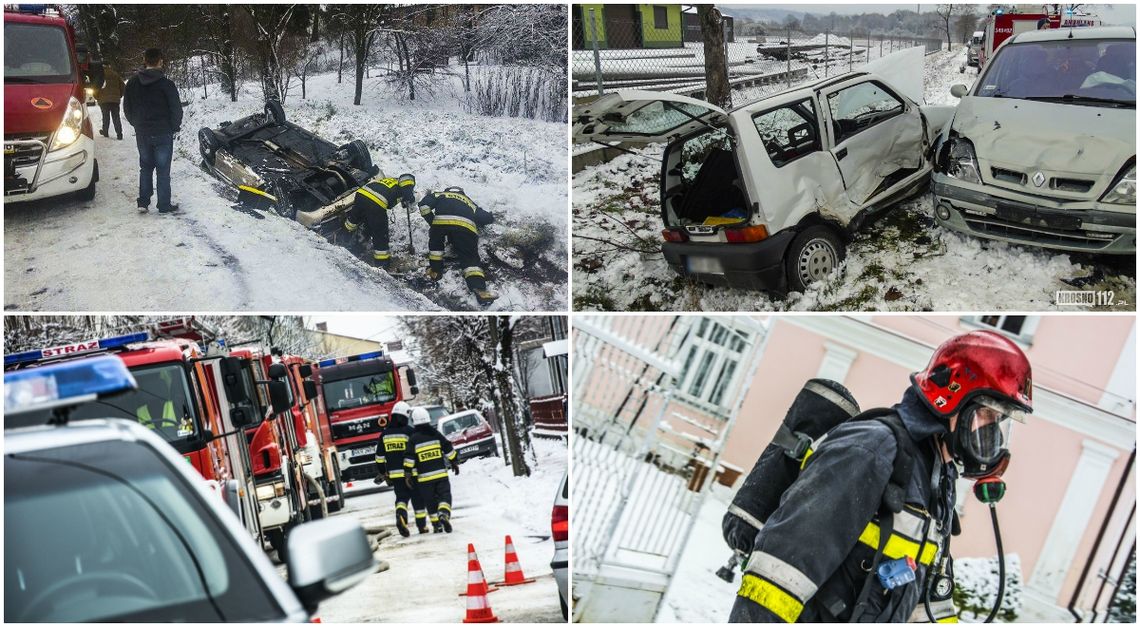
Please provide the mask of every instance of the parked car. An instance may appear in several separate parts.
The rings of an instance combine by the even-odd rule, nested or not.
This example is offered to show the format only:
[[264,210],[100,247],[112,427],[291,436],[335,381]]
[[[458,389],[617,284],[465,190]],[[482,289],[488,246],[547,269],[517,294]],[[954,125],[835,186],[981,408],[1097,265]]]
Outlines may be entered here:
[[[966,66],[979,67],[979,48],[984,45],[985,31],[974,31],[967,46],[967,57]],[[961,70],[964,71],[964,66]]]
[[845,254],[845,242],[867,216],[925,189],[932,165],[929,150],[953,110],[947,106],[922,106],[922,50],[912,48],[868,64],[867,71],[849,72],[748,103],[727,112],[704,101],[669,93],[633,90],[616,92],[574,109],[574,138],[579,141],[643,143],[666,142],[660,179],[664,258],[677,273],[709,284],[780,292],[799,291],[836,269]]
[[555,550],[551,565],[557,584],[561,609],[564,620],[568,618],[568,574],[569,544],[568,481],[565,473],[556,495],[552,513],[552,535],[554,542]]
[[1090,27],[1033,31],[1017,34],[1003,44],[970,89],[956,84],[951,92],[962,100],[941,138],[933,180],[936,220],[946,228],[984,238],[1069,251],[1112,254],[1136,254],[1135,33],[1133,27]]
[[440,419],[453,413],[451,410],[441,405],[424,405],[423,408],[428,411],[430,421],[433,427],[437,427]]
[[335,217],[351,205],[356,189],[378,174],[380,169],[373,165],[368,148],[360,139],[338,146],[297,125],[288,122],[282,104],[272,100],[266,102],[264,111],[232,122],[223,122],[215,129],[204,127],[197,132],[203,165],[212,173],[238,189],[239,202],[265,208],[271,208],[284,217],[296,219],[308,228],[318,228],[324,223],[337,221]]
[[167,441],[133,420],[112,418],[69,421],[69,411],[82,403],[99,404],[107,398],[137,388],[134,379],[120,358],[107,356],[5,373],[4,622],[308,622],[320,602],[362,581],[377,566],[363,530],[355,520],[336,518],[298,525],[289,536],[288,580],[283,579],[222,499],[211,493],[200,475]]
[[439,419],[437,428],[452,444],[456,449],[460,461],[477,456],[500,456],[493,429],[487,420],[477,410],[465,410]]

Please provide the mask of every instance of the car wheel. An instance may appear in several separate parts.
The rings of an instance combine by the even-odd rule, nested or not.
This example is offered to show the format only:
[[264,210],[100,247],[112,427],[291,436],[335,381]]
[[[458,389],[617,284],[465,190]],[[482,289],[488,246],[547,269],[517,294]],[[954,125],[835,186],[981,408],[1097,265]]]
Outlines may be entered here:
[[209,165],[214,165],[217,150],[221,147],[221,143],[217,135],[211,128],[204,127],[199,130],[198,135],[200,151],[203,160]]
[[329,504],[328,509],[330,514],[340,511],[343,507],[344,502],[343,483],[340,472],[339,462],[334,460],[334,481],[330,484],[337,498],[335,502]]
[[354,167],[367,172],[372,166],[372,162],[370,152],[366,144],[360,140],[354,140],[342,146],[341,150],[345,151],[348,156],[350,164]]
[[287,563],[287,534],[285,528],[277,528],[265,533],[271,546],[276,553],[279,561],[283,564]]
[[274,100],[270,100],[266,102],[265,109],[267,120],[276,124],[284,124],[286,120],[285,112],[281,103]]
[[88,202],[94,200],[96,193],[96,184],[99,178],[98,163],[96,160],[94,167],[91,180],[88,186],[76,193],[76,197],[79,201]]
[[845,247],[832,229],[823,225],[813,225],[802,231],[792,242],[785,258],[789,291],[802,292],[811,284],[825,277],[837,268],[845,255]]

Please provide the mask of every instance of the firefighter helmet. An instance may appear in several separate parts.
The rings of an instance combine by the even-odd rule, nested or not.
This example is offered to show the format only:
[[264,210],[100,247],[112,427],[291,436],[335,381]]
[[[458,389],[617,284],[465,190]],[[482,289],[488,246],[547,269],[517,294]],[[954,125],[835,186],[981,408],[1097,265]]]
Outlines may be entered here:
[[430,424],[430,416],[427,410],[422,407],[416,407],[411,412],[411,421],[414,426],[418,426]]
[[1013,341],[995,331],[979,330],[955,336],[946,341],[935,350],[925,370],[910,375],[913,386],[930,410],[941,417],[949,417],[964,407],[967,401],[980,395],[1011,403],[1018,409],[1025,412],[1032,412],[1031,366],[1025,355]]
[[399,176],[398,181],[398,187],[400,199],[410,205],[415,205],[414,188],[416,181],[415,176],[409,173],[404,173]]
[[393,417],[398,416],[403,416],[404,418],[408,418],[411,411],[411,407],[406,401],[398,401],[393,407],[391,414]]

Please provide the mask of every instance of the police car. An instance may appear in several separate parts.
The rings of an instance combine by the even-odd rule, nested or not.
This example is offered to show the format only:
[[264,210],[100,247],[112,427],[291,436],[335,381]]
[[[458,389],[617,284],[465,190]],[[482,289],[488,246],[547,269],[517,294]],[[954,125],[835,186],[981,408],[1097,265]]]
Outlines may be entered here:
[[133,421],[118,419],[68,420],[77,407],[103,404],[107,398],[136,389],[135,379],[117,356],[100,357],[5,373],[4,622],[69,622],[92,621],[137,622],[301,622],[311,620],[319,602],[351,587],[376,570],[376,563],[359,523],[346,519],[328,519],[298,526],[289,537],[288,581],[282,580],[264,553],[250,540],[235,515],[210,493],[199,475],[161,438]]

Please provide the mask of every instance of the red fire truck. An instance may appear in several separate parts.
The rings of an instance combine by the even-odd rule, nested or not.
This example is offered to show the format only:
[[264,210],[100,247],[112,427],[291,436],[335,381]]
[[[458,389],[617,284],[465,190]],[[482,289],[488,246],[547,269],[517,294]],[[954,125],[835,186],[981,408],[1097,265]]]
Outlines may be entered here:
[[[74,193],[82,200],[93,200],[99,175],[92,124],[86,107],[88,78],[79,61],[74,31],[58,5],[4,5],[4,154],[5,160],[4,203],[21,202]],[[85,71],[93,71],[89,64]]]
[[1045,27],[1043,21],[1047,22],[1049,29],[1092,26],[1101,25],[1101,20],[1096,16],[1080,13],[1070,9],[1066,9],[1061,5],[1054,5],[1050,13],[1018,13],[1013,10],[995,9],[985,20],[984,37],[978,46],[977,56],[979,72],[983,69],[996,50],[1009,38],[1022,32],[1035,30]]
[[298,402],[294,405],[293,419],[299,447],[302,452],[302,468],[308,480],[308,501],[315,517],[339,511],[343,505],[343,488],[337,449],[333,439],[330,419],[321,400],[318,386],[312,378],[314,372],[313,363],[297,356],[285,355],[280,357],[280,363],[286,366],[291,390]]
[[377,434],[386,425],[393,406],[401,400],[411,402],[418,393],[414,371],[409,364],[396,364],[383,350],[344,358],[323,360],[317,366],[315,377],[324,406],[329,415],[332,440],[336,447],[339,467],[344,481],[349,482],[370,479],[376,476],[375,449]]

